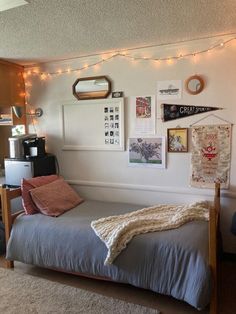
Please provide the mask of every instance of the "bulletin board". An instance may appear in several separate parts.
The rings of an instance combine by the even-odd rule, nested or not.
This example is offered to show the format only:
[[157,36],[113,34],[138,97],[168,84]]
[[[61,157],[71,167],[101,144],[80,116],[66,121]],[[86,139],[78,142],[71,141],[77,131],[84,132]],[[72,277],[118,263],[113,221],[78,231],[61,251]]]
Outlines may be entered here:
[[99,150],[122,151],[124,150],[124,102],[123,98],[116,98],[112,99],[106,99],[86,100],[80,101],[75,104],[66,104],[62,105],[62,122],[63,150]]

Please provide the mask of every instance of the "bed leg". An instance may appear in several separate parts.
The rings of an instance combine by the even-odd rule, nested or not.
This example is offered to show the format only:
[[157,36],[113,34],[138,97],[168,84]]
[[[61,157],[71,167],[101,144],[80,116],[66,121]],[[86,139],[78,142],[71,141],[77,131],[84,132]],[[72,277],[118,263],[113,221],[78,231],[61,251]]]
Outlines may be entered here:
[[210,314],[217,314],[218,312],[218,301],[217,288],[216,285],[213,289],[211,298],[210,307]]
[[5,267],[9,269],[14,268],[14,262],[13,261],[5,260]]

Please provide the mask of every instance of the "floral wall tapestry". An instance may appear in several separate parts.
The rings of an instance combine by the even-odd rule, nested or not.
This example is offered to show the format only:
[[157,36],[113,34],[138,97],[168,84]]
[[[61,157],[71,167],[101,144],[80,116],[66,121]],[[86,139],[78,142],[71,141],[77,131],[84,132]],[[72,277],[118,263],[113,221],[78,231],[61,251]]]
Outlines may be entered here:
[[231,160],[231,125],[217,125],[197,126],[192,128],[192,161],[191,186],[198,187],[213,188],[215,182],[221,183],[221,188],[228,188],[229,184],[230,158]]

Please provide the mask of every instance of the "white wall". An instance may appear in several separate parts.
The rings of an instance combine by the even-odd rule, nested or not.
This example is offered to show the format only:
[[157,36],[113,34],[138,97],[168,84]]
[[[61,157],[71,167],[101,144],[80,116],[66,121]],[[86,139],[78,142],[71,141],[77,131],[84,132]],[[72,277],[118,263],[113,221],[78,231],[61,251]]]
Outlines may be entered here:
[[[103,64],[97,69],[93,68],[74,73],[55,75],[45,81],[41,81],[38,76],[30,76],[26,79],[29,95],[29,103],[36,107],[43,107],[44,115],[37,120],[36,128],[38,135],[46,135],[48,152],[56,154],[59,162],[61,174],[75,186],[85,198],[121,201],[144,204],[151,204],[159,202],[190,202],[201,199],[212,199],[213,190],[191,188],[189,184],[190,176],[190,165],[191,153],[176,154],[172,153],[167,154],[167,169],[148,169],[128,167],[127,157],[127,150],[123,152],[95,151],[62,151],[61,105],[67,103],[78,103],[72,94],[72,84],[79,77],[106,75],[112,80],[112,91],[123,91],[125,98],[125,138],[134,135],[132,130],[133,120],[131,112],[131,96],[148,95],[156,94],[157,80],[185,80],[190,76],[196,74],[203,75],[207,87],[199,95],[193,96],[188,94],[183,89],[183,97],[179,100],[167,101],[171,103],[193,105],[222,107],[224,110],[212,112],[236,124],[236,90],[235,86],[236,78],[236,40],[225,47],[194,57],[181,59],[170,64],[162,62],[158,65],[148,61],[133,62],[122,57],[118,57]],[[236,209],[236,158],[235,125],[232,136],[232,154],[230,188],[222,192],[223,201],[221,222],[225,251],[236,253],[236,237],[229,232],[232,215]],[[220,42],[219,38],[215,39],[189,42],[181,45],[174,45],[130,52],[132,54],[144,56],[172,56],[187,52],[201,50]],[[165,123],[161,121],[160,100],[157,105],[156,135],[166,135],[168,127],[188,127],[192,123],[207,115],[207,113]],[[54,72],[59,69],[78,68],[87,63],[92,63],[100,59],[100,57],[91,57],[86,59],[69,60],[41,65],[40,71]],[[205,121],[205,123],[220,122],[218,121]]]

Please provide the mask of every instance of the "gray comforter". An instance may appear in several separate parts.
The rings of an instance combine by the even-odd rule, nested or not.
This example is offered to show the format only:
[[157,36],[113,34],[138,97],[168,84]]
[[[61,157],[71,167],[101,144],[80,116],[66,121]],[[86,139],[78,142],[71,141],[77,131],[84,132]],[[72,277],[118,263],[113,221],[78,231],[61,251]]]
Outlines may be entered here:
[[57,218],[54,218],[39,214],[31,216],[22,215],[16,219],[7,248],[7,259],[15,260],[44,267],[55,268],[66,271],[83,273],[89,275],[107,277],[114,281],[127,283],[163,294],[169,295],[187,302],[198,309],[202,309],[209,303],[210,295],[210,272],[208,264],[208,224],[204,222],[191,222],[178,229],[160,232],[156,232],[135,236],[125,250],[121,252],[112,265],[103,265],[108,250],[105,245],[95,234],[90,225],[91,221],[103,217],[116,214],[122,214],[142,208],[142,206],[127,204],[92,201],[87,201]]

